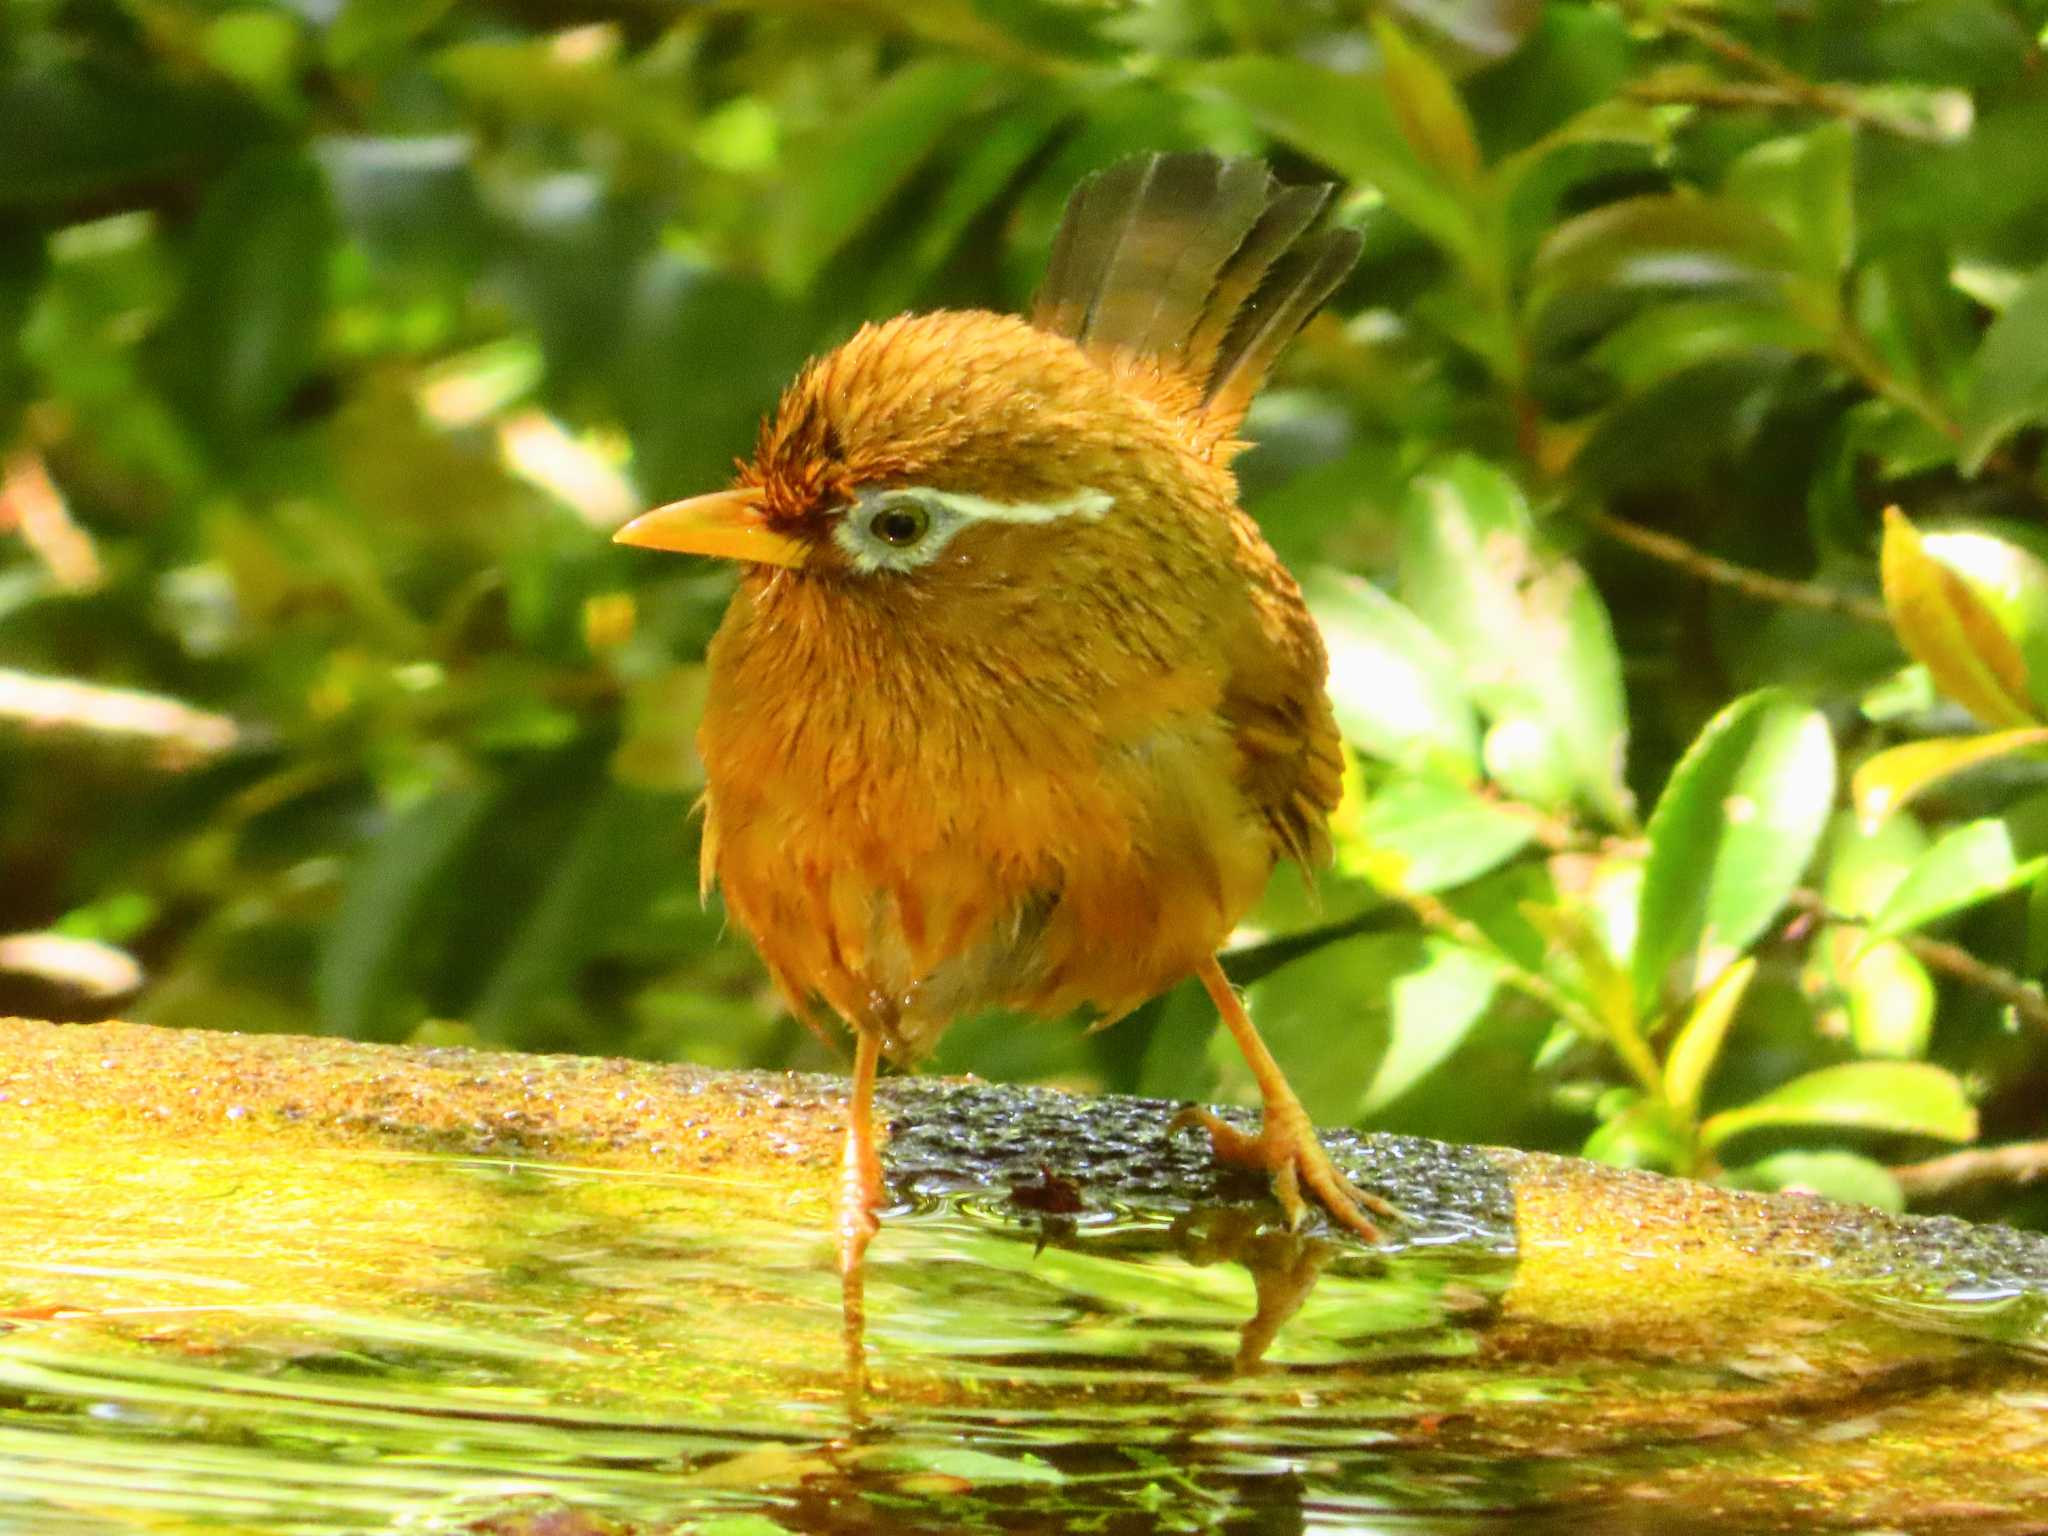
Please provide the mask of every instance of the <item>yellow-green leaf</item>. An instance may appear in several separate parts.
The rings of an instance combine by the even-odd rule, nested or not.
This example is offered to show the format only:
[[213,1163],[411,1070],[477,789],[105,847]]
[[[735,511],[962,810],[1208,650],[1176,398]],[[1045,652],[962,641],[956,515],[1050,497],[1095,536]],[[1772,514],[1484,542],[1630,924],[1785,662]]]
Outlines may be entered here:
[[1727,967],[1698,998],[1668,1052],[1664,1070],[1666,1096],[1673,1108],[1688,1118],[1697,1112],[1701,1090],[1757,968],[1757,960],[1750,955]]
[[2024,728],[2037,722],[2028,702],[2026,666],[2019,649],[1961,577],[1930,555],[1910,522],[1895,506],[1885,511],[1881,569],[1885,599],[1895,631],[1907,651],[1926,666],[1940,689],[1991,727]]
[[1912,742],[1877,753],[1863,763],[1852,777],[1852,800],[1860,821],[1871,828],[1904,806],[1926,788],[1945,777],[1996,758],[2048,746],[2048,727],[2030,727],[1967,737],[1945,737]]
[[1833,1127],[1968,1142],[1978,1134],[1978,1119],[1955,1075],[1931,1064],[1915,1062],[1855,1062],[1810,1072],[1741,1107],[1710,1117],[1701,1128],[1701,1143],[1713,1149],[1741,1132],[1766,1128]]
[[1380,48],[1386,89],[1399,129],[1422,161],[1460,184],[1475,182],[1482,165],[1474,129],[1453,84],[1433,58],[1411,41],[1393,21],[1383,15],[1374,18],[1373,29]]

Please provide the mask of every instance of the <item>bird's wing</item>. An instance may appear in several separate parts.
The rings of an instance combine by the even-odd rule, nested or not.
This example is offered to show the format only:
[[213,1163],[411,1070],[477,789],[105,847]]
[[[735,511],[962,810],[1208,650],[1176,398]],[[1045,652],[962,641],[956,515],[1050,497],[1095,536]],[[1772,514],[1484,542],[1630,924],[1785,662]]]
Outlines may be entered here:
[[1354,230],[1312,228],[1334,189],[1329,185],[1282,187],[1260,161],[1194,153],[1168,153],[1128,159],[1082,180],[1069,202],[1031,320],[1038,328],[1066,336],[1118,368],[1140,359],[1180,383],[1214,437],[1229,437],[1278,355],[1354,266],[1361,242]]
[[1339,733],[1326,691],[1327,659],[1321,637],[1291,577],[1267,553],[1253,577],[1249,622],[1226,640],[1227,677],[1219,709],[1239,751],[1239,786],[1272,835],[1275,855],[1293,858],[1306,872],[1328,859],[1327,821],[1340,799],[1343,764]]

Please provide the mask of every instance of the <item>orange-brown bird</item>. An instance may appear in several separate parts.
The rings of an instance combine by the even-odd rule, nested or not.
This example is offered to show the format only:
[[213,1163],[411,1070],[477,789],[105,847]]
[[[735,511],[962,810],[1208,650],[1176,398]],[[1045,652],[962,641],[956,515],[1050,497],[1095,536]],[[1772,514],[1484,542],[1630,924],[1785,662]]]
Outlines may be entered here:
[[1333,188],[1278,185],[1261,162],[1179,152],[1126,161],[1084,180],[1070,201],[1030,319],[977,311],[908,315],[868,327],[806,367],[785,394],[734,488],[652,510],[619,531],[621,542],[740,561],[741,585],[709,650],[709,698],[699,737],[707,779],[701,876],[752,938],[785,1000],[808,1023],[819,999],[853,1029],[857,1043],[838,1224],[842,1269],[856,1272],[882,1197],[871,1100],[880,1055],[914,1063],[959,1014],[995,1008],[1058,1016],[1086,1006],[1111,1021],[1192,974],[1201,978],[1249,1063],[1264,1098],[1263,1132],[1253,1138],[1198,1110],[1174,1121],[1204,1125],[1220,1158],[1268,1170],[1292,1221],[1304,1214],[1303,1188],[1367,1241],[1389,1208],[1339,1173],[1214,957],[1281,859],[1320,861],[1342,768],[1323,646],[1297,586],[1238,503],[1230,463],[1248,402],[1282,350],[1356,262],[1357,236],[1314,226]]

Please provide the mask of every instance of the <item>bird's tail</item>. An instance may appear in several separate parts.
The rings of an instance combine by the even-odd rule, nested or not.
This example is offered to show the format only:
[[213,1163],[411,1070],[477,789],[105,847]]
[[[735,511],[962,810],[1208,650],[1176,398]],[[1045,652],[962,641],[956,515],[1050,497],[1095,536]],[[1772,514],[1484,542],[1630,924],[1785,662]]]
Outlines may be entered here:
[[1283,187],[1260,161],[1194,153],[1164,153],[1124,160],[1083,180],[1069,200],[1032,318],[1039,328],[1070,337],[1092,352],[1149,358],[1199,386],[1202,414],[1229,432],[1283,349],[1348,273],[1359,255],[1360,237],[1348,229],[1311,230],[1334,190],[1330,184]]

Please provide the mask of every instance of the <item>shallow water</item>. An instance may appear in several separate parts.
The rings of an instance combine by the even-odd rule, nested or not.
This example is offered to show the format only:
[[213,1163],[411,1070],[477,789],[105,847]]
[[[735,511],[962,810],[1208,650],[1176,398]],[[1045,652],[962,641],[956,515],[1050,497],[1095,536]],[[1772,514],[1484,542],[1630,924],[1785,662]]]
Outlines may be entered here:
[[736,1536],[819,1531],[1659,1532],[1872,1529],[2011,1531],[2048,1529],[2048,1377],[2015,1338],[2012,1293],[1903,1304],[1882,1296],[1824,1316],[1770,1309],[1711,1347],[1659,1348],[1531,1313],[1516,1300],[1523,1262],[1507,1230],[1475,1222],[1412,1226],[1379,1254],[1278,1230],[1262,1201],[1180,1209],[1138,1202],[1066,1218],[1029,1208],[1063,1202],[913,1178],[870,1253],[866,1392],[850,1400],[832,1255],[811,1204],[713,1179],[456,1156],[250,1146],[184,1154],[103,1140],[88,1148],[44,1146],[0,1190],[0,1532],[235,1532],[688,1530]]

